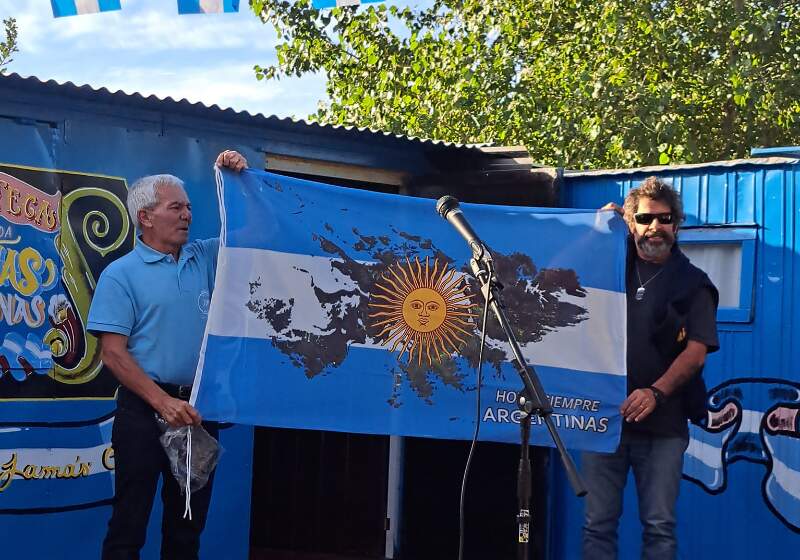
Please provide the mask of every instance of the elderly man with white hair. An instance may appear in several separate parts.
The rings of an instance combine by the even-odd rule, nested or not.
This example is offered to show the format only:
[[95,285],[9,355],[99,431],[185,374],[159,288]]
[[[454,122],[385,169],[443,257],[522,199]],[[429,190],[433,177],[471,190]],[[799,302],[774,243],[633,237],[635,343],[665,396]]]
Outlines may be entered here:
[[[138,179],[129,190],[127,204],[131,219],[138,225],[139,234],[133,251],[110,264],[100,276],[89,312],[88,330],[100,338],[103,362],[120,382],[112,438],[115,460],[115,494],[112,513],[102,552],[102,559],[138,558],[142,547],[159,478],[163,480],[162,498],[163,510],[161,558],[198,558],[200,535],[205,524],[212,488],[212,481],[191,496],[192,519],[183,519],[185,502],[177,482],[171,474],[168,459],[159,441],[160,432],[154,412],[175,427],[201,424],[201,415],[188,402],[205,326],[215,277],[219,239],[189,241],[189,228],[192,218],[191,205],[180,179],[171,175],[153,175]],[[247,166],[245,158],[237,152],[225,150],[217,159],[216,164],[239,172]],[[216,426],[211,424],[206,427],[215,436]]]

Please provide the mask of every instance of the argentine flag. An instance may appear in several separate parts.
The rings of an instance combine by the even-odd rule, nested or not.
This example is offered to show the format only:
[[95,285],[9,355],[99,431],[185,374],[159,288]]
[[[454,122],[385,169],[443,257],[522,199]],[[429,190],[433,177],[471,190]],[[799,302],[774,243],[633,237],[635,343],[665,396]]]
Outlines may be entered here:
[[108,11],[121,10],[120,0],[51,0],[51,3],[54,17],[61,17],[79,15]]
[[356,6],[368,3],[376,3],[384,0],[312,0],[312,4],[314,8],[320,9],[341,7],[350,6]]
[[[240,174],[220,172],[218,176],[222,231],[216,278],[192,399],[204,418],[256,425],[469,440],[474,429],[482,298],[468,268],[471,252],[457,232],[436,213],[434,200],[337,187],[248,169]],[[534,365],[551,400],[553,418],[567,446],[577,449],[614,450],[620,433],[619,407],[626,394],[626,324],[624,278],[626,226],[614,212],[548,209],[464,204],[462,209],[492,251],[506,309],[527,362]],[[512,353],[496,321],[490,317],[483,367],[481,434],[486,440],[516,442],[520,436],[516,395],[522,384],[511,362]],[[550,444],[546,426],[535,420],[531,438],[536,445]]]
[[239,0],[178,0],[178,14],[204,14],[217,13],[238,12],[239,8]]

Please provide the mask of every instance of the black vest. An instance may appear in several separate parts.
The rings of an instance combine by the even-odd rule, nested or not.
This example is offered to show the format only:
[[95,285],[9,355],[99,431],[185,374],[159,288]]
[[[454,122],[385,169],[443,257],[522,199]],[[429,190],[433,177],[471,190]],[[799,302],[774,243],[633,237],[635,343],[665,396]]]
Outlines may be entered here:
[[[688,315],[695,295],[702,289],[709,288],[716,309],[718,302],[718,291],[705,273],[691,263],[675,243],[670,257],[659,274],[659,278],[653,277],[652,286],[648,283],[644,301],[636,301],[633,295],[638,285],[636,249],[632,236],[629,240],[627,266],[628,340],[628,394],[635,389],[648,387],[661,377],[687,345],[686,326]],[[623,423],[627,429],[661,435],[683,435],[687,433],[686,418],[699,423],[707,414],[706,389],[701,370],[688,382],[672,395],[647,418],[639,423]]]

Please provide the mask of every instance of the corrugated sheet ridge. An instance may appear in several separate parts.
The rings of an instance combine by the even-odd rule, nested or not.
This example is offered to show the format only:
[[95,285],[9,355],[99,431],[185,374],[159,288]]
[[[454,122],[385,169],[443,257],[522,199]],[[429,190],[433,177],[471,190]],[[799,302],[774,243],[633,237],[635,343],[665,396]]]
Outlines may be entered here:
[[489,143],[465,144],[396,134],[369,128],[344,125],[327,125],[303,119],[298,119],[291,117],[279,117],[275,115],[254,114],[246,111],[237,111],[231,108],[223,108],[217,104],[207,105],[201,102],[192,102],[184,98],[177,100],[171,97],[161,98],[153,94],[145,96],[138,92],[129,93],[122,90],[112,91],[105,87],[96,88],[88,84],[78,85],[70,81],[61,83],[53,79],[44,81],[35,76],[26,77],[15,73],[0,76],[0,81],[22,82],[25,86],[45,87],[51,90],[59,89],[66,93],[77,92],[105,96],[117,100],[135,101],[153,104],[174,104],[181,107],[239,117],[244,118],[332,130],[341,130],[349,133],[368,134],[431,145],[460,149],[475,149],[493,145]]

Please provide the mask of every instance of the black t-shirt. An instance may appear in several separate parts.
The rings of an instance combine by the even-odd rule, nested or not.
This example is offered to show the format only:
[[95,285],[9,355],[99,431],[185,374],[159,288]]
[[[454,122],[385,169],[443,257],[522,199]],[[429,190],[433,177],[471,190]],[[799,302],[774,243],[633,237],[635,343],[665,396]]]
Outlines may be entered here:
[[[654,339],[657,315],[664,309],[671,282],[681,281],[666,274],[663,266],[641,260],[636,256],[634,266],[629,269],[626,280],[628,349],[627,353],[628,383],[628,395],[635,389],[648,387],[664,374],[671,364],[660,353]],[[686,339],[706,344],[709,354],[719,348],[716,326],[716,306],[710,289],[700,288],[692,299],[686,321]],[[625,429],[647,432],[662,435],[684,435],[687,431],[685,410],[680,389],[646,419],[639,423],[624,423]],[[643,298],[636,300],[636,292],[643,284],[644,290]]]

